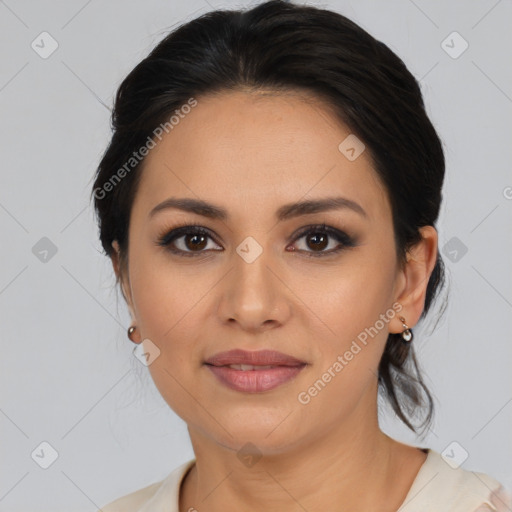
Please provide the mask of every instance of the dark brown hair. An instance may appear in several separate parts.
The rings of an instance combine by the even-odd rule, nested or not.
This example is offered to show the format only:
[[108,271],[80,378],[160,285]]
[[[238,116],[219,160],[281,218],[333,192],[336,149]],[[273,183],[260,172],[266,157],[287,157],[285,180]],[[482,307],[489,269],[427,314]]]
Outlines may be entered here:
[[[127,266],[129,220],[144,161],[125,165],[146,142],[155,138],[155,129],[191,99],[212,93],[242,89],[308,92],[323,100],[352,132],[363,141],[374,163],[375,170],[384,185],[391,205],[398,263],[405,265],[406,251],[421,240],[419,227],[436,224],[440,208],[445,167],[442,144],[426,113],[419,84],[398,56],[356,24],[338,13],[314,7],[294,5],[280,0],[272,0],[245,11],[214,11],[201,16],[179,27],[164,38],[126,77],[117,91],[112,117],[113,136],[98,166],[92,193],[99,226],[99,236],[106,255],[112,256],[112,240],[119,242],[121,269]],[[433,417],[433,400],[422,379],[412,347],[402,344],[399,334],[389,334],[379,368],[379,384],[397,415],[411,430],[417,431],[411,420],[423,412],[422,428],[428,427]],[[445,282],[444,265],[438,250],[436,263],[428,283],[422,320]]]

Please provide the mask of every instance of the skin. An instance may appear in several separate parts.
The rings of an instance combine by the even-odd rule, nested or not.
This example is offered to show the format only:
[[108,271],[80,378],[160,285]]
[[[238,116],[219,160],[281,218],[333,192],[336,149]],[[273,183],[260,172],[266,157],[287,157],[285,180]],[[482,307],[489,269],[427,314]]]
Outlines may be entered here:
[[[377,412],[377,370],[389,332],[403,332],[400,316],[413,328],[423,311],[428,279],[436,262],[437,232],[431,225],[421,228],[423,239],[409,252],[406,266],[399,267],[394,244],[390,202],[366,151],[350,162],[337,148],[350,133],[319,100],[304,95],[233,91],[198,99],[198,105],[148,154],[130,218],[128,268],[120,268],[117,241],[113,258],[114,269],[121,281],[136,330],[136,341],[149,338],[162,352],[148,368],[165,401],[187,424],[197,462],[181,484],[180,510],[236,511],[245,510],[292,511],[302,510],[397,511],[426,457],[419,449],[394,441],[379,429]],[[215,353],[235,348],[278,350],[309,363],[296,378],[271,391],[251,394],[234,391],[221,384],[202,362]],[[306,406],[296,400],[350,347],[353,340],[398,301],[403,308]],[[361,204],[368,217],[347,209],[308,214],[277,223],[274,212],[285,203],[340,195]],[[180,223],[200,224],[213,234],[199,250],[183,237],[174,245],[197,255],[192,257],[178,256],[157,244],[158,238]],[[326,252],[340,245],[334,237],[320,248],[306,236],[293,238],[299,227],[322,223],[355,237],[358,245],[327,256],[308,257],[306,253]],[[149,218],[151,208],[170,197],[200,198],[226,209],[229,216],[224,222],[196,214],[168,208]],[[235,250],[248,235],[256,239],[264,252],[249,264]],[[241,463],[236,452],[249,441],[263,457],[250,468]]]

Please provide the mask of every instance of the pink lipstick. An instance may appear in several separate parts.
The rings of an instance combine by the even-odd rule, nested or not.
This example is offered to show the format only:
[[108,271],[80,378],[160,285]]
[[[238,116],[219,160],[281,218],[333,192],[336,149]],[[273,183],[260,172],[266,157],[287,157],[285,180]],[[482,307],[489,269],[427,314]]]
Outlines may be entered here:
[[232,389],[243,392],[252,393],[262,392],[271,390],[294,378],[308,363],[287,355],[273,350],[264,350],[253,352],[237,349],[216,354],[205,361],[207,367],[223,384]]

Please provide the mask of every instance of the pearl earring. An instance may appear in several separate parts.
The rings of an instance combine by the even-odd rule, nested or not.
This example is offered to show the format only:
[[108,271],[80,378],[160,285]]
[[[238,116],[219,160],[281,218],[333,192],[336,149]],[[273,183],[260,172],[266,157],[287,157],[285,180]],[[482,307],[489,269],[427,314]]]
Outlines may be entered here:
[[402,323],[404,330],[401,334],[403,344],[409,345],[412,342],[413,338],[413,334],[411,329],[406,325],[404,317],[399,317],[399,318]]

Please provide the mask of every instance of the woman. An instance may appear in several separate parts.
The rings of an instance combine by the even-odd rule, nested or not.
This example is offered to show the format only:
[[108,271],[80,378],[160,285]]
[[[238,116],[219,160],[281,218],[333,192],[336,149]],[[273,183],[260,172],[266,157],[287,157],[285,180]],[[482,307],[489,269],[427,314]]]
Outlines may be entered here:
[[467,471],[432,449],[410,446],[389,437],[379,429],[377,406],[379,389],[385,394],[399,418],[413,431],[426,431],[432,419],[433,403],[414,358],[412,328],[427,314],[445,281],[435,225],[441,204],[444,169],[443,147],[425,111],[418,83],[395,54],[348,19],[333,12],[273,0],[245,12],[216,11],[189,22],[166,37],[124,80],[117,93],[113,115],[114,135],[100,163],[93,192],[103,248],[110,258],[133,320],[127,332],[166,402],[187,423],[195,458],[171,472],[168,478],[109,503],[102,511],[171,511],[290,510],[452,511],[501,510],[509,499],[498,482],[486,474]]

